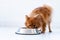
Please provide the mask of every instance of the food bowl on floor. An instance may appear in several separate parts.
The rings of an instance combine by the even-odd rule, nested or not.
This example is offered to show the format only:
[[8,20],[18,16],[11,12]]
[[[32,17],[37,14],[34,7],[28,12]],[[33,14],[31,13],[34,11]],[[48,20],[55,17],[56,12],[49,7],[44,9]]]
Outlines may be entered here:
[[19,34],[31,35],[40,34],[42,32],[37,29],[29,29],[25,27],[20,27],[22,28],[19,28],[17,32],[14,33]]

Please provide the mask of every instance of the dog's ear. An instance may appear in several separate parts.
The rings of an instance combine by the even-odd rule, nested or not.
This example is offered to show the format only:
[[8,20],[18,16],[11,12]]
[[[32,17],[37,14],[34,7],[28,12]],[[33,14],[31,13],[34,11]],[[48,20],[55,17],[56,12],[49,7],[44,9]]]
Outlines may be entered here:
[[26,15],[26,20],[30,19],[26,14],[25,17]]
[[34,16],[34,19],[37,19],[41,16],[38,14]]
[[33,17],[36,18],[40,15],[38,14]]

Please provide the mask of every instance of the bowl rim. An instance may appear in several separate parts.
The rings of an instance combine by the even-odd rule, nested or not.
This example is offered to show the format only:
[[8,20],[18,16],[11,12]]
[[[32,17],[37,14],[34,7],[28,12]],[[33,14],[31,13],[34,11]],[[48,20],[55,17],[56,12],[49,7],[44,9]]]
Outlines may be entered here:
[[[29,29],[31,28],[24,27],[20,27],[20,29]],[[37,30],[35,27],[34,30]],[[32,28],[31,30],[33,30]]]

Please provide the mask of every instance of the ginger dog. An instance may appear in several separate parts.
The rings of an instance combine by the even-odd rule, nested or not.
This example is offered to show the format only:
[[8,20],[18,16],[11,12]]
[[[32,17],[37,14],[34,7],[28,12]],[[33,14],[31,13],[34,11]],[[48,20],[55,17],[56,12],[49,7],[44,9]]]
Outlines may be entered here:
[[45,33],[46,25],[48,25],[49,32],[52,32],[50,27],[51,21],[52,8],[51,7],[47,5],[43,5],[43,6],[36,8],[33,10],[32,11],[30,14],[30,17],[26,15],[26,19],[25,24],[27,28],[31,28],[32,29],[37,28],[35,29],[41,28],[41,33]]

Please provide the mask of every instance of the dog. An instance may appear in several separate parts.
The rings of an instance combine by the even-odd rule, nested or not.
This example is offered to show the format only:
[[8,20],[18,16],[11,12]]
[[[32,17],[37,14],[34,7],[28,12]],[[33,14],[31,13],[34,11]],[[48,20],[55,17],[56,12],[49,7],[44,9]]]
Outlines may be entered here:
[[35,29],[41,28],[41,33],[45,33],[46,29],[46,25],[48,25],[49,32],[52,32],[50,27],[51,21],[52,8],[51,6],[44,4],[46,5],[44,5],[40,7],[38,7],[33,10],[32,11],[29,16],[25,15],[26,17],[25,26],[28,28],[32,29],[37,28]]

